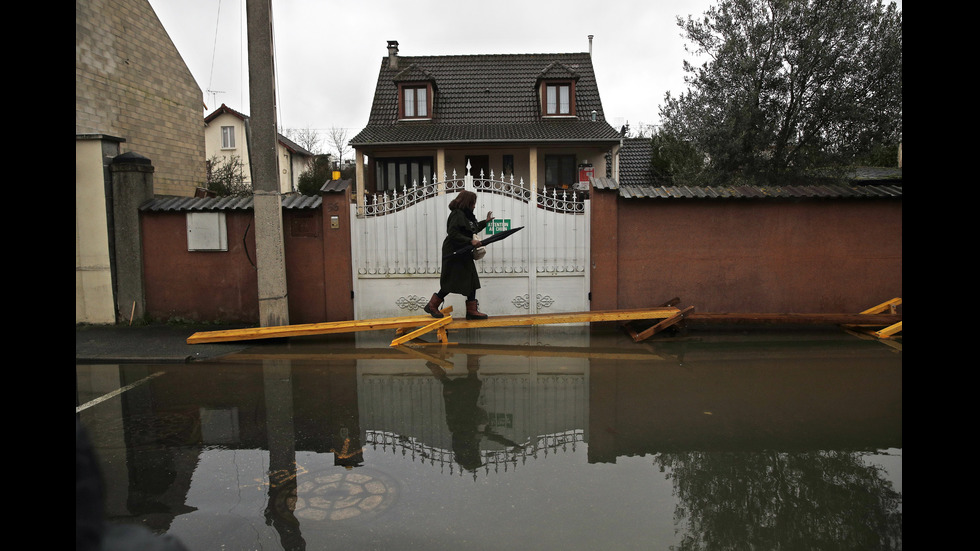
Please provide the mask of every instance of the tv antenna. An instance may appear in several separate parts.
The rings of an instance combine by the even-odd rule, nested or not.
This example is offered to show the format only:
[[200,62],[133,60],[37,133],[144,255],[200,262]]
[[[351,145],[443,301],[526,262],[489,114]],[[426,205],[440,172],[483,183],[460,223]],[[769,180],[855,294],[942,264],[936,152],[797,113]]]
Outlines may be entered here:
[[212,98],[212,104],[216,106],[217,101],[216,99],[216,95],[226,93],[225,91],[215,90],[208,89],[207,92]]

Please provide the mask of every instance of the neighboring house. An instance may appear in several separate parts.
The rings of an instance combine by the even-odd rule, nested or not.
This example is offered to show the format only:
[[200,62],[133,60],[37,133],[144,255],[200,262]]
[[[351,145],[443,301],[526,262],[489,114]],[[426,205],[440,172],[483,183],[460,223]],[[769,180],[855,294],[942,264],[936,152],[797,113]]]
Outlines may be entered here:
[[381,64],[368,125],[351,140],[357,163],[358,200],[360,205],[364,192],[390,192],[418,181],[465,173],[469,164],[473,176],[492,173],[496,179],[513,177],[530,189],[569,189],[587,181],[588,170],[597,175],[615,174],[615,166],[608,166],[607,156],[614,163],[621,134],[605,121],[590,53],[417,56],[398,56],[398,42],[388,41],[389,54]]
[[[205,118],[205,141],[208,161],[215,157],[238,157],[242,164],[244,173],[244,181],[251,186],[251,178],[247,134],[248,116],[241,113],[223,104]],[[299,177],[315,155],[279,133],[278,136],[279,189],[281,193],[290,193],[297,190]]]

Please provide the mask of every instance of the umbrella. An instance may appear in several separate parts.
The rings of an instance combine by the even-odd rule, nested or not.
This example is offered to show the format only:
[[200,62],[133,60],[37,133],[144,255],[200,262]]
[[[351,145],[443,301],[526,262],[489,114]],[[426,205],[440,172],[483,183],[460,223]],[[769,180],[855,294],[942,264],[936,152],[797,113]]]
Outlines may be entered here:
[[[482,240],[481,241],[484,246],[504,239],[524,228],[522,226],[494,234]],[[444,261],[449,259],[455,257],[469,253],[471,253],[475,248],[471,245],[467,245],[443,257]]]

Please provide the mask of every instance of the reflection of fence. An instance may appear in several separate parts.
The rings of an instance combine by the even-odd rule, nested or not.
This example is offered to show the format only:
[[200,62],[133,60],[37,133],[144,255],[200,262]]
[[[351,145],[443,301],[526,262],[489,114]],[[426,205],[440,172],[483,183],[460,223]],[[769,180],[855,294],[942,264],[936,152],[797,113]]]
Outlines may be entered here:
[[[473,419],[464,415],[466,422],[474,422],[473,429],[485,424],[488,431],[479,442],[480,465],[489,472],[512,469],[528,460],[570,450],[587,440],[588,410],[588,382],[584,366],[570,362],[562,364],[567,373],[544,372],[538,367],[525,373],[488,374],[470,382],[479,385],[479,397],[472,405]],[[360,373],[358,384],[358,413],[365,448],[400,454],[412,460],[440,466],[443,472],[456,473],[460,468],[454,457],[454,436],[450,428],[460,421],[457,410],[447,411],[444,394],[447,382],[427,374],[423,375]],[[449,375],[449,380],[463,384],[471,377]]]
[[[500,450],[480,450],[481,464],[485,475],[489,475],[492,469],[494,473],[506,472],[526,463],[528,459],[533,460],[561,452],[575,452],[578,444],[584,441],[584,431],[580,429],[573,429],[558,433],[539,436],[528,440],[517,447]],[[440,472],[444,474],[463,474],[464,470],[457,465],[453,457],[453,451],[435,447],[425,444],[413,437],[380,430],[367,430],[365,443],[374,450],[380,449],[383,453],[400,454],[413,460],[440,466]]]

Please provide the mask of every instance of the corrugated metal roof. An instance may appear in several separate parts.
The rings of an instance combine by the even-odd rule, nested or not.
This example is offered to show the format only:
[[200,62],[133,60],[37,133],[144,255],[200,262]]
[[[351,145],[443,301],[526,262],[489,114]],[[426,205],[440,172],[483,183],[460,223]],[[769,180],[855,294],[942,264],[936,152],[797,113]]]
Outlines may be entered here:
[[618,189],[620,196],[629,199],[808,199],[831,198],[902,198],[902,184],[870,185],[846,184],[782,186],[754,186],[746,185],[730,187],[713,186],[709,187],[630,185],[615,185],[615,181],[607,178],[598,179],[592,178],[594,189]]
[[344,179],[342,180],[332,180],[328,181],[320,188],[320,192],[325,193],[343,192],[349,188],[351,188],[353,183],[351,179]]
[[[253,206],[253,196],[239,197],[227,197],[205,198],[158,196],[142,206],[140,210],[154,212],[205,211],[220,211],[251,210]],[[320,196],[313,197],[298,194],[282,196],[282,208],[291,210],[314,209],[321,207],[322,200]]]

